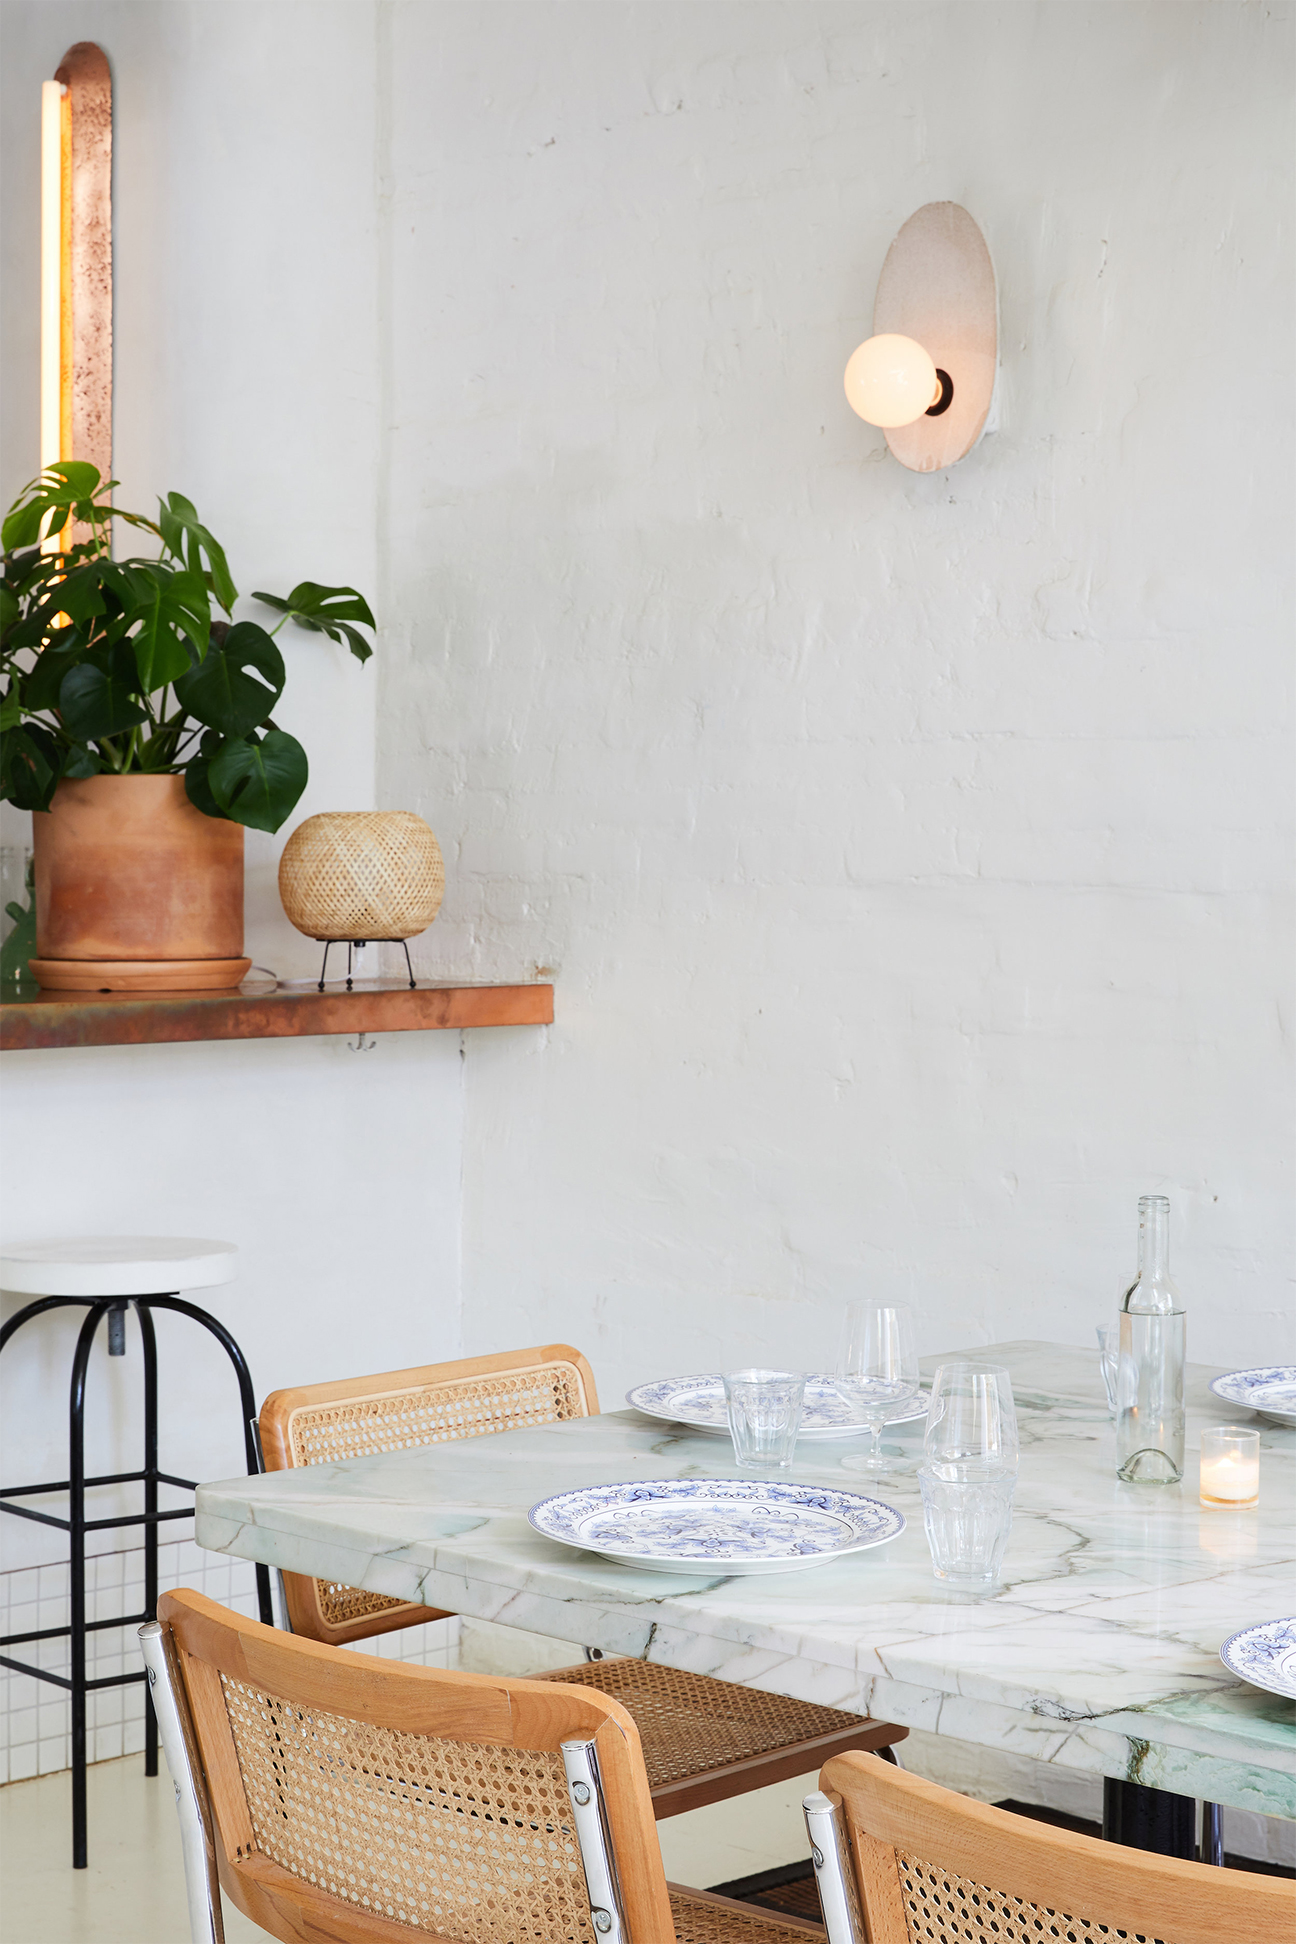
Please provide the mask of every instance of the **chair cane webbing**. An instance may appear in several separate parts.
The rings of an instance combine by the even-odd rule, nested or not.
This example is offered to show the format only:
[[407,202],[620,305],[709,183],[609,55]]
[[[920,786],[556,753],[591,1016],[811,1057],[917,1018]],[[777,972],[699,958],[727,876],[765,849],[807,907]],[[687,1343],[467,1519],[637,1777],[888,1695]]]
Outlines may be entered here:
[[810,1928],[803,1923],[782,1920],[776,1914],[753,1911],[750,1915],[727,1907],[722,1903],[711,1903],[672,1888],[668,1895],[678,1944],[795,1944],[812,1944],[816,1938],[823,1939],[826,1935],[820,1927]]
[[579,1373],[569,1364],[556,1363],[533,1368],[455,1379],[397,1392],[298,1408],[292,1415],[289,1433],[294,1465],[303,1465],[426,1446],[469,1437],[571,1419],[587,1412]]
[[372,1914],[469,1944],[499,1944],[504,1937],[535,1944],[597,1944],[561,1758],[557,1753],[446,1740],[383,1728],[265,1695],[221,1674],[221,1682],[256,1844],[262,1853],[303,1881]]
[[961,1877],[902,1850],[895,1851],[911,1944],[1055,1944],[1161,1944],[1146,1934],[1058,1913]]
[[338,1583],[316,1579],[314,1583],[316,1599],[321,1617],[330,1628],[337,1628],[381,1614],[388,1614],[405,1608],[412,1613],[424,1611],[414,1603]]
[[863,1718],[843,1711],[766,1693],[708,1677],[629,1658],[605,1660],[539,1677],[593,1688],[626,1706],[638,1727],[650,1783],[653,1788],[793,1744],[860,1726]]
[[[540,1366],[449,1380],[394,1392],[298,1407],[289,1420],[288,1440],[294,1466],[310,1465],[458,1440],[505,1430],[562,1421],[587,1414],[581,1375],[572,1364],[557,1362]],[[413,1617],[425,1611],[417,1604],[318,1578],[313,1583],[320,1618],[328,1628],[338,1628],[405,1609]]]

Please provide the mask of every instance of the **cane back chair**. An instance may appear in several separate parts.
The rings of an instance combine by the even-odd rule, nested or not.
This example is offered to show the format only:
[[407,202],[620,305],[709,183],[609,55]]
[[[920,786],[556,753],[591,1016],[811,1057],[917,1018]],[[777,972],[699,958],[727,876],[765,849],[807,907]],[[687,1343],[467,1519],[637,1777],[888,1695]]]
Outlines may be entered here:
[[[265,1464],[273,1470],[425,1445],[596,1414],[599,1408],[593,1372],[582,1354],[568,1345],[546,1346],[282,1390],[265,1399],[259,1421]],[[904,1739],[908,1729],[838,1709],[811,1704],[633,1659],[601,1659],[543,1677],[592,1689],[618,1701],[635,1715],[659,1819],[812,1771],[831,1755],[849,1748],[877,1750]],[[447,1616],[444,1611],[293,1573],[283,1573],[285,1600],[293,1633],[331,1646]]]
[[1296,1897],[1287,1881],[1163,1856],[1086,1836],[982,1804],[860,1753],[846,1753],[827,1762],[820,1777],[821,1791],[805,1798],[805,1813],[829,1944],[973,1944],[1115,1944],[1289,1944],[1296,1933]]
[[161,1597],[158,1619],[141,1628],[141,1643],[180,1815],[193,1944],[223,1944],[221,1892],[251,1921],[286,1944],[407,1944],[418,1935],[452,1944],[807,1944],[822,1928],[665,1882],[637,1729],[620,1704],[585,1688],[421,1668],[296,1639],[183,1590]]

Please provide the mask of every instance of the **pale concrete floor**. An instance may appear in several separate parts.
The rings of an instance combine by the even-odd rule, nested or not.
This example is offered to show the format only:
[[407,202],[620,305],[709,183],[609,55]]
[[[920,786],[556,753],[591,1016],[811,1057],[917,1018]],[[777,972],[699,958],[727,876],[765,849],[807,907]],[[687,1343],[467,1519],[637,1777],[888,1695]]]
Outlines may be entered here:
[[[156,1779],[145,1778],[142,1755],[93,1765],[89,1771],[89,1868],[76,1872],[70,1866],[70,1775],[66,1772],[0,1787],[0,1939],[3,1944],[189,1944],[183,1869],[172,1787],[165,1771]],[[808,1854],[800,1802],[818,1782],[814,1773],[749,1795],[737,1802],[716,1804],[658,1825],[667,1877],[700,1886],[732,1880]],[[227,1904],[225,1915],[226,1944],[251,1944],[267,1935]]]

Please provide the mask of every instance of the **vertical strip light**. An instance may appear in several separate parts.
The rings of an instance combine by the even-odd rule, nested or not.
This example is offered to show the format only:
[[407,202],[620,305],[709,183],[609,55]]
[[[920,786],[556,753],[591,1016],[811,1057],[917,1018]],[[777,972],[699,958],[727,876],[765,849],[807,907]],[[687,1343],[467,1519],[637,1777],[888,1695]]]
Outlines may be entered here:
[[59,83],[61,90],[59,122],[60,156],[60,232],[59,236],[60,288],[59,386],[60,458],[70,459],[74,456],[73,419],[73,375],[74,371],[72,237],[72,98],[69,84]]
[[42,84],[41,167],[41,310],[40,463],[41,471],[62,457],[63,271],[63,127],[66,87],[52,79]]
[[[57,80],[42,83],[41,168],[41,305],[40,470],[71,454],[72,434],[71,194],[71,107],[68,87]],[[71,543],[70,522],[63,532],[50,533],[42,542],[42,551],[54,553]]]

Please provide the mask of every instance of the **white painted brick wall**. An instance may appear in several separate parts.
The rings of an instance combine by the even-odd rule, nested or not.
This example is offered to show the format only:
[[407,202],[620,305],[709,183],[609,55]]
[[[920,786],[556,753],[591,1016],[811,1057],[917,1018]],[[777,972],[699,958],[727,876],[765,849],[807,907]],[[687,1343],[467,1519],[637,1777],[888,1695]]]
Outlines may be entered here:
[[[1291,147],[1291,19],[1257,7],[851,3],[491,9],[395,9],[383,181],[392,213],[386,391],[393,402],[379,797],[421,810],[441,835],[450,880],[441,918],[414,950],[425,973],[557,968],[553,1032],[469,1036],[464,1171],[465,1347],[564,1335],[592,1355],[607,1400],[648,1375],[745,1356],[821,1360],[845,1296],[884,1288],[918,1305],[926,1350],[1024,1335],[1088,1343],[1132,1271],[1137,1195],[1168,1191],[1192,1356],[1234,1364],[1279,1354],[1291,1299],[1290,529],[1293,521],[1289,233],[1273,217]],[[843,403],[841,370],[868,325],[877,273],[894,231],[918,204],[945,196],[965,202],[986,230],[1002,286],[1002,429],[947,475],[905,474]]]

